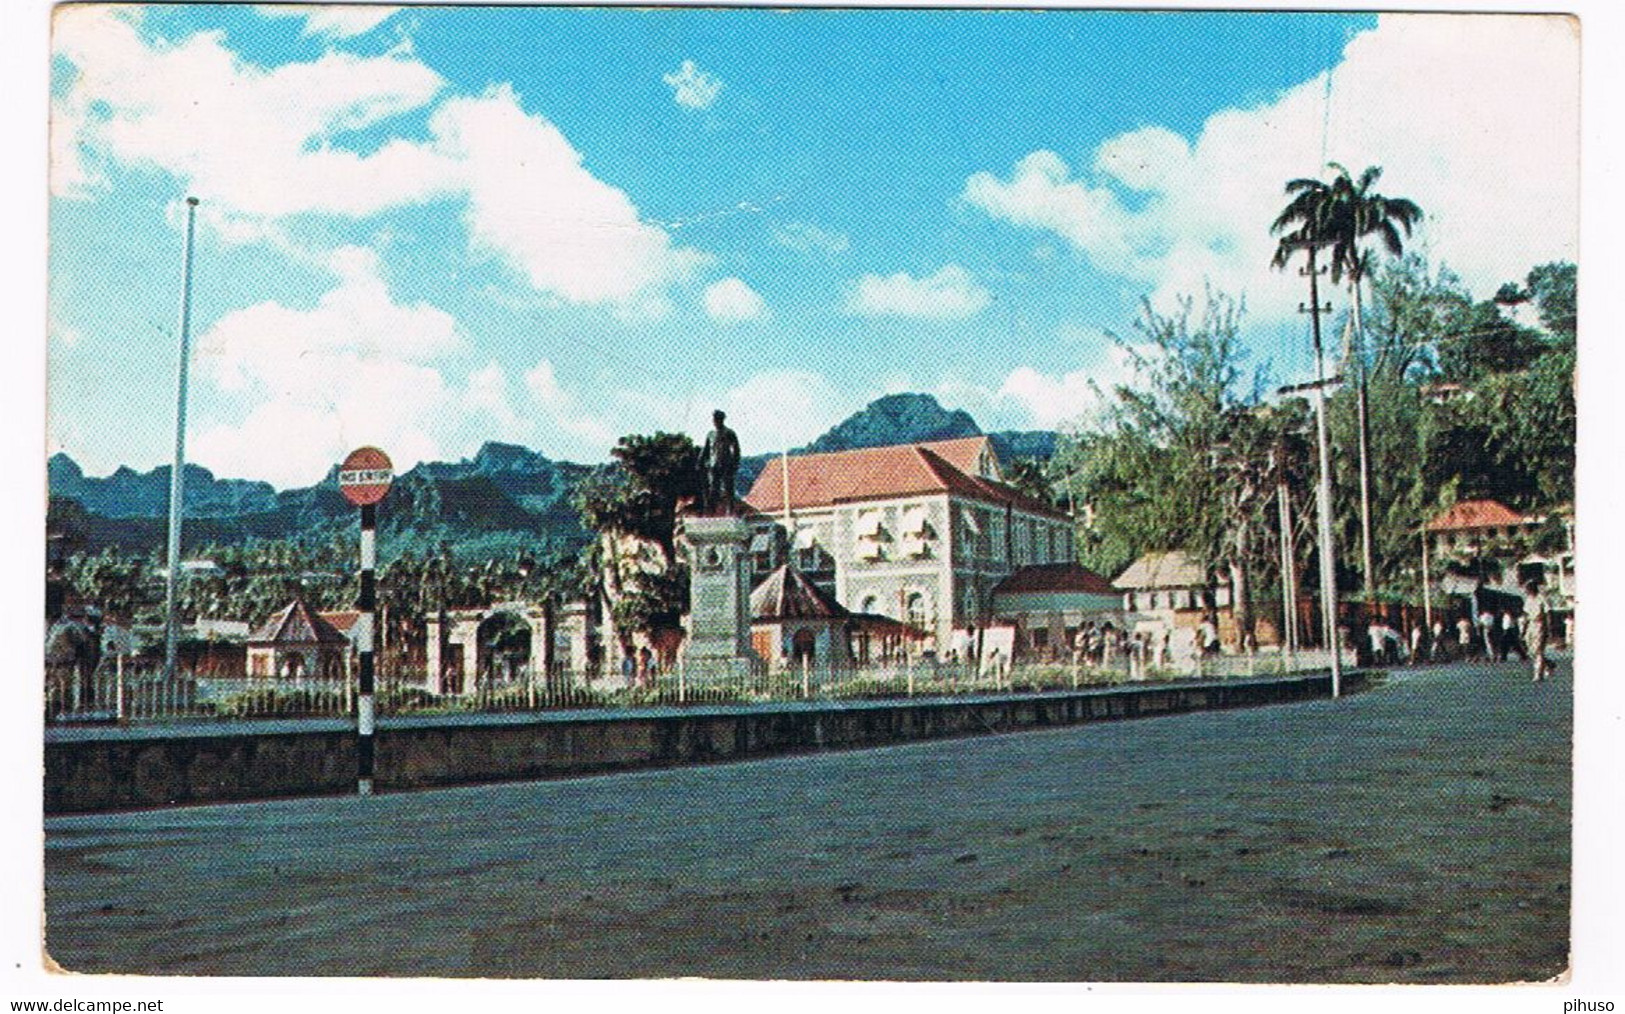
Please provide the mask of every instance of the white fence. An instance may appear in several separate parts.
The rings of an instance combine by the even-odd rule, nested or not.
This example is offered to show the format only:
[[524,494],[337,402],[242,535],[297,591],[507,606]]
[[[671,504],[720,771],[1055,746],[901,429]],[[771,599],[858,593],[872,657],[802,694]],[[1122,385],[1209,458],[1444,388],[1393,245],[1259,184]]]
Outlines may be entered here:
[[[378,714],[389,715],[535,711],[566,708],[663,706],[706,703],[885,698],[976,693],[1038,692],[1147,681],[1244,678],[1328,669],[1329,652],[1313,651],[1294,654],[1214,655],[1192,659],[1182,666],[1153,666],[1128,656],[1108,665],[1033,663],[980,667],[964,662],[912,662],[857,668],[811,665],[773,669],[762,666],[711,668],[684,665],[628,679],[557,671],[533,680],[524,672],[508,680],[484,682],[460,693],[432,693],[423,673],[380,674],[375,689]],[[212,679],[182,675],[166,681],[161,674],[108,664],[93,673],[52,673],[46,678],[46,721],[145,721],[183,719],[255,719],[283,717],[347,716],[354,712],[354,680]]]

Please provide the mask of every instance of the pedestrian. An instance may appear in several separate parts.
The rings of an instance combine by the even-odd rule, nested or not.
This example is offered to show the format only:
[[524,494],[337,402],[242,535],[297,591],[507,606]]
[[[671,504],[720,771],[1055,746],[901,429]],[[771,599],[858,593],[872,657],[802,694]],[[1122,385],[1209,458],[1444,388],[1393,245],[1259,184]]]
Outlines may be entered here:
[[1379,664],[1383,661],[1386,642],[1383,626],[1376,621],[1370,621],[1368,625],[1367,632],[1370,648],[1370,656],[1372,664]]
[[1501,614],[1501,661],[1509,661],[1511,654],[1516,653],[1521,661],[1527,662],[1529,658],[1525,645],[1520,635],[1519,622],[1509,610],[1503,610]]
[[1421,662],[1423,650],[1423,628],[1421,624],[1413,624],[1410,637],[1409,664],[1413,666]]
[[1444,624],[1442,619],[1435,619],[1432,626],[1432,634],[1428,652],[1429,660],[1435,662],[1443,660],[1446,647],[1444,636]]
[[1524,621],[1523,625],[1525,642],[1533,669],[1533,682],[1541,682],[1551,674],[1553,667],[1546,654],[1547,646],[1547,631],[1549,611],[1544,599],[1534,581],[1525,585]]
[[1399,632],[1392,626],[1383,621],[1381,628],[1383,643],[1383,664],[1395,665],[1402,661],[1403,647],[1403,640]]
[[1203,654],[1216,654],[1219,650],[1219,638],[1217,626],[1212,615],[1208,614],[1203,617],[1198,629],[1201,648]]
[[1498,655],[1497,644],[1497,633],[1496,616],[1487,608],[1483,608],[1478,615],[1478,626],[1481,633],[1485,661],[1496,660]]
[[1473,642],[1473,622],[1467,615],[1458,616],[1456,623],[1458,635],[1457,649],[1462,660],[1467,659],[1471,653]]

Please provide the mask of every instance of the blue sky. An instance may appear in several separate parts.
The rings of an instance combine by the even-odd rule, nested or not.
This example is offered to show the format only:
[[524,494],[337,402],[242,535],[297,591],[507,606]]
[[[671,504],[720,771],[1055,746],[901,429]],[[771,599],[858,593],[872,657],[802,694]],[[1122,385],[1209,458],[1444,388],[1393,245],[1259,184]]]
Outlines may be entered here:
[[884,392],[926,390],[992,428],[1065,427],[1094,409],[1090,380],[1110,385],[1128,369],[1108,334],[1127,334],[1142,297],[1165,309],[1208,285],[1246,298],[1252,359],[1293,380],[1305,369],[1301,279],[1269,269],[1269,225],[1287,177],[1315,174],[1325,159],[1385,167],[1381,190],[1414,198],[1430,213],[1413,244],[1485,294],[1543,260],[1577,259],[1578,44],[1563,19],[1497,16],[1035,12],[180,7],[59,9],[53,40],[48,442],[99,475],[122,463],[148,469],[171,455],[183,196],[199,196],[189,457],[224,475],[306,485],[357,443],[380,444],[398,463],[471,455],[486,439],[523,443],[553,457],[600,461],[619,434],[662,428],[702,433],[713,407],[726,407],[750,453],[801,443]]

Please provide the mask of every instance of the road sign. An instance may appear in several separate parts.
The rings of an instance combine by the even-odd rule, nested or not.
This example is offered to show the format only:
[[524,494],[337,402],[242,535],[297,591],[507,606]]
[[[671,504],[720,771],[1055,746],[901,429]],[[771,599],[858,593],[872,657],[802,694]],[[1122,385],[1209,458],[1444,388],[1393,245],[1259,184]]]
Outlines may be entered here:
[[392,463],[386,454],[375,447],[367,446],[351,452],[340,467],[338,479],[341,492],[350,503],[359,507],[375,504],[384,498],[389,490],[393,478]]

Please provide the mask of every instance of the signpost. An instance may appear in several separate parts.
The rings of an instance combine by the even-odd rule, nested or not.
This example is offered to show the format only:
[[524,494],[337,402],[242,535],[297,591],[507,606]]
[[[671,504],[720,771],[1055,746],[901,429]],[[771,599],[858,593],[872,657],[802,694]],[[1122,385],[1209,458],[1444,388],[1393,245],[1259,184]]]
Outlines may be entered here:
[[392,463],[383,451],[368,445],[351,452],[340,467],[338,481],[341,494],[360,510],[360,589],[357,607],[360,613],[355,627],[358,656],[357,734],[358,795],[372,795],[374,767],[374,736],[375,718],[373,636],[375,603],[376,521],[375,507],[388,493],[393,477]]

